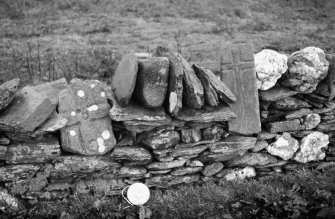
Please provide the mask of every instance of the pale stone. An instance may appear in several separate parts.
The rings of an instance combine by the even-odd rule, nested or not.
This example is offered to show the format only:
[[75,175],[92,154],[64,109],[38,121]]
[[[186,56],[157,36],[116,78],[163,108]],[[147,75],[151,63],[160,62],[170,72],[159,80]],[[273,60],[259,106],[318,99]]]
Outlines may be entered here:
[[309,130],[313,129],[319,125],[321,121],[321,118],[319,114],[312,113],[308,115],[307,115],[304,121],[304,124],[303,124],[307,130]]
[[280,157],[285,160],[288,160],[293,157],[294,153],[299,149],[299,143],[296,139],[292,138],[290,134],[288,133],[283,133],[281,137],[280,137],[273,143],[266,148],[266,150],[271,154]]

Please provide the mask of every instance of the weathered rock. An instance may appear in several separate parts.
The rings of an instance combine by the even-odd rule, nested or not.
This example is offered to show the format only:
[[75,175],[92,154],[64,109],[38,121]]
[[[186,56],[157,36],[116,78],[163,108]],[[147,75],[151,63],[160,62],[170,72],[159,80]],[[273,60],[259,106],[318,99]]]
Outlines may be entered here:
[[259,109],[259,105],[257,84],[254,60],[254,57],[252,45],[248,44],[234,44],[227,48],[223,48],[221,51],[221,81],[224,81],[225,83],[235,95],[237,97],[237,101],[233,104],[231,104],[231,110],[236,113],[237,117],[228,123],[230,132],[234,132],[242,134],[253,134],[261,131],[261,126]]
[[243,180],[247,178],[255,177],[256,176],[256,172],[254,168],[252,167],[244,167],[246,168],[229,169],[225,169],[216,175],[216,177],[220,178],[224,178],[227,181],[234,181]]
[[309,130],[313,129],[320,124],[321,120],[321,118],[319,114],[312,113],[308,115],[307,115],[305,119],[304,118],[304,122],[303,124],[307,130]]
[[202,169],[202,167],[181,167],[179,168],[178,168],[172,171],[170,174],[174,176],[180,176],[188,174],[193,174],[201,171]]
[[201,109],[204,104],[204,89],[202,84],[198,77],[196,75],[191,65],[183,58],[181,58],[184,73],[183,84],[183,97],[184,105],[192,108],[196,108]]
[[201,133],[200,129],[185,129],[181,130],[181,138],[182,142],[186,143],[190,143],[199,142],[201,139]]
[[213,124],[214,123],[210,123],[194,122],[190,121],[186,123],[186,126],[192,128],[202,129],[211,127]]
[[115,147],[112,153],[111,154],[111,158],[115,160],[121,161],[140,162],[149,162],[152,160],[152,156],[150,152],[146,149],[142,147],[136,146],[124,146],[122,147]]
[[19,78],[15,78],[0,85],[0,111],[4,110],[13,100],[15,97],[15,95],[18,90],[20,82],[20,80]]
[[285,87],[277,86],[265,91],[260,90],[259,92],[259,96],[260,100],[267,101],[275,101],[289,97],[294,95],[298,93],[297,91],[292,90]]
[[59,96],[60,92],[69,87],[69,85],[66,80],[65,78],[61,78],[61,79],[50,82],[40,84],[36,86],[31,87],[33,90],[49,99],[52,103],[52,104],[57,105],[59,100]]
[[202,136],[203,140],[211,140],[218,141],[222,139],[226,133],[222,127],[217,125],[214,125],[214,126],[207,128],[203,129],[202,132]]
[[258,152],[268,147],[269,144],[268,143],[266,140],[257,140],[255,147],[250,150],[253,152]]
[[300,150],[295,154],[294,159],[295,160],[302,163],[306,163],[310,161],[315,161],[322,160],[325,158],[326,154],[325,155],[325,150],[328,146],[329,142],[329,136],[320,132],[315,131],[305,137],[301,140],[300,146]]
[[269,145],[266,149],[270,154],[277,156],[283,159],[284,160],[288,160],[292,158],[295,153],[299,148],[299,143],[296,139],[292,138],[290,134],[285,132],[286,133],[283,133],[281,137],[279,137],[276,141]]
[[200,180],[200,176],[198,175],[189,175],[181,176],[163,175],[159,175],[161,176],[156,176],[148,179],[146,180],[146,184],[150,187],[156,187],[165,188],[184,183],[190,183],[195,182]]
[[325,58],[325,52],[319,48],[313,47],[308,47],[303,49],[292,54],[288,59],[288,72],[285,76],[282,82],[283,85],[290,87],[301,93],[312,93],[316,88],[319,82],[325,78],[327,74],[329,63]]
[[201,145],[205,145],[210,144],[216,142],[212,140],[209,141],[201,141],[193,143],[181,143],[176,145],[175,148],[175,149],[184,148],[190,148]]
[[287,56],[279,53],[275,51],[269,49],[265,49],[260,52],[256,54],[255,53],[254,59],[255,57],[255,65],[257,77],[257,83],[258,89],[263,90],[267,90],[273,87],[276,83],[279,78],[286,72],[288,68],[287,63]]
[[133,51],[131,51],[123,56],[112,78],[111,85],[112,90],[114,95],[118,102],[122,106],[126,106],[129,102],[135,88],[137,78],[138,70],[138,61]]
[[277,159],[273,156],[266,153],[246,153],[246,154],[240,157],[237,157],[233,159],[228,162],[228,166],[261,166],[270,164],[278,162],[277,161]]
[[62,91],[59,96],[59,105],[58,109],[60,114],[68,120],[67,124],[68,125],[61,130],[61,146],[65,151],[84,155],[101,155],[106,153],[115,147],[116,143],[110,118],[108,117],[109,105],[107,101],[106,94],[100,82],[91,80],[83,81],[79,79],[71,79],[70,87]]
[[154,132],[144,133],[140,134],[138,138],[140,143],[141,143],[147,147],[154,150],[160,150],[175,146],[180,140],[180,137],[178,132],[174,131],[165,131],[163,130],[159,132]]
[[140,62],[138,67],[139,67],[136,84],[136,98],[141,105],[150,108],[154,108],[162,106],[163,102],[164,102],[168,87],[169,73],[169,60],[164,57],[153,57]]
[[277,134],[273,133],[265,132],[267,131],[263,131],[261,132],[257,135],[258,140],[259,139],[265,140],[269,140],[277,137]]
[[172,171],[171,169],[166,169],[168,170],[152,170],[148,172],[155,175],[160,174],[166,174]]
[[300,124],[300,120],[298,119],[293,119],[295,120],[282,121],[270,123],[269,122],[266,126],[267,130],[272,133],[285,132],[293,131],[304,130],[305,128],[305,126]]
[[50,132],[54,132],[61,129],[61,128],[65,127],[67,123],[67,119],[54,111],[52,115],[43,123],[42,122],[41,126],[36,129],[32,135],[33,137],[45,134]]
[[189,148],[180,148],[176,149],[170,153],[171,156],[176,157],[188,156],[197,155],[199,154],[208,148],[208,146],[206,145],[199,145],[201,146],[197,146]]
[[[31,87],[27,86],[18,92],[14,100],[6,109],[0,116],[0,130],[10,133],[15,133],[15,135],[19,136],[24,134],[29,136],[33,131],[45,121],[48,119],[55,109],[56,105],[51,103],[51,101],[35,91]],[[15,140],[19,140],[18,137],[16,139],[14,135]]]
[[40,169],[39,165],[31,164],[27,164],[23,165],[12,165],[0,167],[0,182],[7,182],[18,181],[28,179],[34,176],[39,169]]
[[127,185],[124,180],[120,179],[89,179],[85,180],[81,180],[75,183],[72,187],[74,193],[82,194],[86,194],[93,193],[97,195],[117,195],[121,193],[122,189],[126,187]]
[[308,108],[312,106],[306,102],[293,97],[286,97],[288,98],[281,99],[272,103],[272,106],[277,109],[282,110],[295,110],[297,109]]
[[10,139],[0,134],[0,145],[9,145],[10,143]]
[[227,121],[231,120],[236,117],[235,113],[233,113],[228,107],[222,106],[218,106],[220,107],[215,107],[202,109],[198,109],[186,108],[187,107],[182,108],[177,117],[177,119],[189,122],[191,121],[196,122],[205,123],[223,121]]
[[184,165],[186,162],[186,160],[173,160],[175,161],[165,162],[153,162],[146,166],[148,170],[162,170],[175,168],[184,166]]
[[119,178],[130,177],[144,177],[147,172],[147,169],[145,167],[137,166],[124,166],[123,168],[122,166],[118,172],[115,177],[121,177]]
[[216,162],[205,166],[203,170],[202,169],[202,174],[205,176],[212,176],[218,173],[223,169],[224,165],[220,162]]
[[255,147],[255,146],[257,139],[253,137],[234,136],[230,136],[219,142],[215,142],[215,143],[209,145],[209,150],[213,153],[229,153],[234,152],[247,150]]
[[191,161],[188,165],[188,166],[195,167],[203,167],[204,165],[201,161],[197,160],[195,160]]
[[324,121],[320,123],[316,128],[318,131],[323,131],[325,132],[330,131],[334,131],[335,129],[335,121],[329,123]]
[[138,133],[151,131],[155,129],[171,129],[175,128],[173,126],[171,117],[167,115],[165,120],[153,121],[138,121],[140,120],[125,121],[123,122],[126,129],[131,132],[134,133]]
[[[2,212],[9,214],[14,214],[26,209],[22,202],[14,196],[10,194],[7,190],[1,187],[0,188],[0,208]],[[6,218],[5,216],[4,218]]]
[[293,111],[292,111],[286,114],[285,117],[287,120],[300,118],[304,116],[308,115],[312,113],[312,110],[304,108],[300,109],[297,110]]

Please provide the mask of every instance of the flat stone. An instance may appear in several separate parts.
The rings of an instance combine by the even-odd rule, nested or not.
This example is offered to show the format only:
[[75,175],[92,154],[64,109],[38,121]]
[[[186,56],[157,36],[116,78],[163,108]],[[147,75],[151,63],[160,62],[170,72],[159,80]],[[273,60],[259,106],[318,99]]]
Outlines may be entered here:
[[199,142],[201,139],[201,133],[200,129],[185,129],[181,130],[181,138],[182,142],[187,143],[192,143]]
[[304,130],[305,128],[305,126],[300,124],[300,120],[298,119],[292,119],[294,120],[282,121],[270,123],[267,124],[266,127],[268,131],[272,133],[285,132],[295,131]]
[[138,71],[138,60],[136,56],[133,51],[130,51],[130,52],[124,55],[123,56],[112,78],[111,85],[112,90],[115,97],[118,102],[121,106],[126,106],[129,102],[135,88]]
[[287,120],[300,118],[304,116],[308,115],[312,113],[312,110],[304,108],[296,110],[290,112],[285,115],[285,117]]
[[154,175],[158,175],[159,173],[159,175],[164,174],[166,174],[172,171],[171,169],[166,169],[168,170],[152,170],[148,172]]
[[13,100],[15,97],[15,95],[19,88],[20,80],[19,78],[15,78],[0,85],[0,111],[4,110]]
[[174,176],[180,176],[188,174],[193,174],[201,171],[202,169],[202,167],[181,167],[176,169],[169,173]]
[[234,132],[242,134],[254,134],[260,132],[261,128],[257,82],[255,68],[253,48],[251,44],[232,44],[230,47],[221,49],[221,79],[235,95],[237,97],[237,101],[233,104],[231,104],[231,109],[237,116],[237,118],[232,120],[228,123],[230,132]]
[[212,140],[208,140],[210,141],[201,141],[193,143],[180,143],[175,146],[175,149],[184,148],[190,148],[195,147],[201,145],[205,145],[210,144],[216,142]]
[[207,176],[212,176],[218,173],[222,170],[224,166],[222,162],[216,162],[205,166],[203,170],[202,169],[202,173],[203,175],[209,177]]
[[177,119],[182,120],[188,122],[192,121],[195,122],[205,123],[223,121],[228,121],[234,119],[232,118],[236,118],[236,114],[231,111],[228,107],[223,106],[219,106],[217,107],[211,107],[213,108],[208,107],[204,109],[199,109],[185,108],[187,107],[182,108],[177,117]]
[[277,161],[277,159],[273,156],[266,153],[246,153],[246,154],[240,157],[237,157],[233,159],[228,162],[228,166],[243,166],[241,167],[248,166],[261,166],[270,164],[278,162]]
[[300,131],[290,132],[291,135],[296,138],[302,138],[308,135],[314,131],[312,130],[302,130]]
[[224,178],[227,181],[238,181],[243,180],[247,178],[255,177],[256,175],[256,170],[252,167],[245,167],[245,168],[227,169],[222,170],[221,172],[216,175],[216,177],[220,178]]
[[253,152],[258,152],[268,147],[269,144],[268,143],[266,140],[257,140],[255,147],[250,150]]
[[310,114],[305,117],[303,125],[305,126],[307,130],[309,130],[313,129],[319,125],[321,121],[321,118],[319,114],[312,113]]
[[186,183],[191,183],[196,182],[200,180],[200,176],[198,175],[188,175],[180,176],[164,175],[160,175],[162,176],[157,176],[147,179],[145,183],[150,187],[154,187],[167,188],[172,186],[175,185]]
[[153,57],[139,62],[139,69],[137,77],[136,86],[135,90],[136,90],[135,96],[138,102],[143,106],[149,108],[154,108],[162,106],[165,99],[167,93],[169,76],[169,60],[164,57]]
[[208,148],[208,146],[206,145],[199,145],[201,146],[197,146],[189,148],[180,148],[176,149],[170,153],[171,156],[176,157],[188,156],[197,155],[199,154]]
[[70,83],[70,87],[62,91],[59,96],[59,105],[58,109],[60,114],[68,120],[67,125],[61,129],[61,145],[64,151],[84,155],[104,155],[115,147],[116,143],[110,117],[109,119],[108,114],[110,107],[107,101],[106,93],[101,84],[101,82],[94,80],[89,80],[83,81],[79,79],[72,79]]
[[[13,214],[17,213],[26,209],[22,202],[19,199],[12,195],[5,189],[1,187],[0,188],[0,201],[1,211],[5,213],[13,215]],[[5,216],[4,218],[6,218]]]
[[180,136],[178,132],[174,131],[163,131],[165,130],[158,132],[152,132],[144,133],[140,134],[138,138],[140,143],[151,149],[156,150],[160,150],[175,146],[180,140]]
[[67,122],[67,119],[54,111],[50,117],[43,123],[42,122],[41,126],[36,129],[32,135],[33,137],[41,135],[48,133],[57,131],[66,126]]
[[40,168],[40,166],[36,164],[25,164],[23,165],[11,165],[0,167],[0,182],[12,182],[24,180],[31,178],[35,175]]
[[272,106],[277,109],[282,110],[295,110],[305,108],[310,108],[311,106],[310,104],[302,100],[296,99],[298,98],[290,97],[286,97],[288,98],[281,99],[272,103]]
[[186,160],[173,160],[175,161],[165,162],[153,162],[147,165],[147,169],[152,170],[160,170],[171,169],[184,166],[184,165],[186,162]]
[[194,68],[196,74],[202,83],[204,87],[205,91],[205,100],[208,95],[206,95],[206,89],[212,90],[208,87],[212,86],[214,89],[217,95],[218,99],[222,102],[229,104],[237,101],[237,98],[224,82],[220,81],[218,77],[210,70],[202,66],[195,64],[193,64],[193,70]]
[[267,140],[269,140],[277,137],[277,134],[274,133],[270,133],[265,131],[261,131],[257,136],[258,139]]
[[285,76],[284,79],[281,83],[286,86],[292,88],[301,93],[312,93],[316,88],[319,82],[323,80],[326,76],[328,71],[329,63],[326,59],[324,51],[319,48],[315,47],[307,47],[299,51],[293,53],[288,59],[288,72]]
[[204,104],[204,89],[202,84],[200,80],[196,75],[191,65],[183,58],[181,58],[184,73],[183,84],[183,97],[184,105],[192,108],[196,108],[201,109]]
[[202,136],[203,140],[211,140],[218,141],[222,139],[226,134],[226,133],[222,127],[217,125],[214,125],[214,126],[207,128],[203,129],[202,132]]
[[279,137],[276,141],[269,145],[266,149],[268,152],[269,153],[275,156],[277,156],[283,159],[284,160],[288,160],[292,158],[295,153],[299,148],[299,143],[296,139],[292,138],[290,134],[285,132],[286,133],[283,133],[281,137]]
[[54,105],[58,105],[59,97],[60,92],[69,87],[69,85],[66,80],[65,78],[62,78],[57,80],[45,83],[44,83],[31,87],[33,90],[49,99]]
[[187,127],[201,129],[208,128],[212,126],[213,124],[214,123],[209,123],[195,122],[189,121],[191,122],[187,122],[186,125]]
[[145,167],[137,166],[124,166],[123,168],[122,166],[118,172],[115,177],[125,178],[126,177],[144,177],[147,172],[147,169]]
[[265,91],[261,90],[259,92],[259,96],[260,100],[267,101],[275,101],[289,97],[294,95],[298,93],[298,92],[285,87],[277,86]]
[[209,150],[213,153],[231,153],[233,152],[244,151],[255,147],[257,139],[253,137],[234,136],[230,136],[219,142],[216,142],[209,145]]
[[328,146],[329,142],[329,136],[326,134],[320,133],[322,132],[315,131],[305,137],[301,140],[300,146],[300,150],[295,154],[294,159],[295,160],[301,163],[306,163],[310,161],[314,161],[323,160],[326,156],[325,152]]
[[263,90],[267,90],[273,87],[276,83],[279,78],[286,72],[288,68],[287,63],[287,56],[279,53],[275,51],[269,49],[265,49],[260,52],[255,54],[254,59],[255,57],[255,66],[257,77],[257,83],[258,89]]
[[142,147],[136,146],[124,146],[122,147],[115,147],[112,153],[111,154],[111,158],[114,160],[121,161],[140,162],[149,162],[152,160],[152,156],[150,152],[146,149]]

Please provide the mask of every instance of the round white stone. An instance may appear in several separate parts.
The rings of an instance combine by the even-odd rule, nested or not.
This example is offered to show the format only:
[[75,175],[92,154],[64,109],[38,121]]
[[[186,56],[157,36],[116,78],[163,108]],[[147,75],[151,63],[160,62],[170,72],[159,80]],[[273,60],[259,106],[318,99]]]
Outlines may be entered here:
[[105,152],[106,148],[104,144],[104,140],[101,138],[97,138],[98,148],[98,152],[101,153]]
[[101,92],[101,96],[104,97],[106,96],[105,92]]
[[72,111],[71,114],[71,116],[76,116],[76,112],[74,111]]
[[93,105],[89,107],[86,109],[89,111],[97,111],[98,110],[98,106],[97,105]]
[[107,130],[106,130],[102,132],[102,136],[104,140],[105,139],[106,140],[110,138],[110,132]]
[[71,131],[69,132],[71,136],[75,136],[76,134],[77,133],[73,130],[69,130]]
[[95,87],[95,84],[91,84],[90,87],[93,88]]
[[82,90],[78,90],[77,95],[80,97],[84,97],[85,95],[84,91]]

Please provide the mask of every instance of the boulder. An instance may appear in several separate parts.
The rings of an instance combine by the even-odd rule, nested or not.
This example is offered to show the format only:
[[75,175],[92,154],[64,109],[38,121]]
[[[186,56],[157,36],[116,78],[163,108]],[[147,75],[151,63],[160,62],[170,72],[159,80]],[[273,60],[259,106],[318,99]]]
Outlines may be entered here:
[[296,139],[292,138],[290,134],[285,132],[274,142],[267,147],[266,149],[268,152],[269,153],[275,156],[277,156],[283,159],[284,160],[288,160],[292,158],[295,153],[299,148],[299,143]]
[[269,49],[265,49],[260,52],[254,55],[255,62],[255,66],[257,77],[257,85],[258,89],[263,90],[267,90],[273,87],[276,83],[279,78],[286,72],[288,68],[287,63],[287,56],[279,53],[275,51]]
[[228,166],[243,166],[241,167],[248,166],[262,166],[272,164],[277,162],[277,159],[273,156],[266,153],[246,153],[245,155],[238,157],[237,157],[233,159],[228,162]]
[[149,108],[154,108],[162,106],[163,102],[164,102],[168,87],[169,73],[169,60],[164,57],[153,57],[139,62],[139,67],[136,84],[136,98],[139,103],[143,106]]
[[328,70],[329,66],[329,62],[326,60],[324,51],[319,48],[315,47],[307,47],[299,51],[293,53],[288,59],[288,72],[285,76],[283,82],[282,80],[282,85],[293,88],[295,90],[301,93],[312,93],[316,88],[319,82],[323,80],[327,75]]
[[149,162],[152,160],[152,156],[150,152],[146,149],[142,147],[136,146],[124,146],[122,147],[115,147],[112,153],[111,154],[111,158],[114,160],[121,161],[140,162]]
[[141,133],[138,138],[140,143],[151,149],[156,150],[160,150],[169,148],[175,146],[180,140],[180,136],[178,132],[174,131],[169,131],[161,130],[163,131],[155,132],[156,131],[145,133]]
[[234,118],[236,118],[236,114],[229,109],[228,107],[223,106],[220,106],[216,107],[207,107],[203,109],[199,109],[185,108],[187,107],[182,108],[176,118],[183,121],[190,122],[208,123],[212,122],[227,121],[231,120]]
[[264,101],[268,101],[268,102],[272,101],[276,101],[288,97],[292,96],[298,93],[298,92],[285,87],[278,86],[274,86],[274,87],[268,90],[259,90],[259,96],[260,100]]
[[319,125],[321,121],[321,118],[319,114],[312,113],[308,115],[307,115],[305,119],[304,118],[304,122],[303,124],[307,130],[309,130],[313,129]]
[[256,175],[256,170],[252,167],[245,167],[245,168],[227,169],[222,170],[221,172],[216,175],[216,177],[220,178],[224,178],[227,181],[236,181],[243,180],[247,178],[255,177]]
[[201,171],[202,169],[202,167],[182,167],[175,169],[171,172],[170,173],[171,175],[176,176],[180,176],[188,174],[193,174]]
[[60,92],[69,87],[69,85],[66,80],[65,78],[62,78],[57,80],[45,83],[40,84],[32,87],[36,92],[41,94],[50,100],[52,103],[53,104],[57,105],[58,104],[59,96]]
[[272,106],[277,109],[282,110],[295,110],[305,108],[310,108],[311,106],[310,104],[302,100],[292,97],[286,97],[288,98],[281,99],[272,103]]
[[221,126],[215,125],[214,126],[207,128],[203,129],[202,132],[202,136],[203,140],[211,140],[218,141],[220,140],[227,134]]
[[193,128],[195,129],[182,129],[181,132],[181,138],[182,142],[187,143],[192,143],[199,142],[201,139],[201,133],[200,129],[199,129]]
[[171,169],[184,166],[184,165],[186,162],[186,160],[173,160],[175,161],[165,162],[153,162],[147,165],[147,169],[152,170],[160,170]]
[[15,97],[15,95],[19,88],[20,80],[19,78],[15,78],[0,85],[0,112],[6,108],[13,100]]
[[202,173],[203,175],[209,177],[207,176],[212,176],[220,172],[224,167],[223,163],[221,162],[216,162],[205,166],[202,171]]
[[302,163],[306,163],[310,161],[315,161],[322,160],[324,159],[326,155],[325,153],[325,149],[327,149],[329,142],[329,136],[326,134],[320,133],[322,132],[315,131],[305,137],[301,140],[300,146],[300,150],[295,154],[294,159],[295,160]]
[[101,82],[92,80],[83,81],[79,79],[72,79],[70,83],[70,87],[62,91],[59,96],[59,105],[58,109],[60,114],[68,120],[67,124],[61,131],[61,146],[65,151],[83,155],[101,155],[107,153],[115,147],[116,143],[110,117],[109,119],[108,114],[110,107],[107,101],[106,93],[102,87]]
[[122,106],[126,106],[129,102],[135,88],[137,78],[138,70],[138,60],[136,56],[133,51],[132,51],[123,56],[112,78],[111,85],[112,90],[114,95],[116,99],[120,104]]

